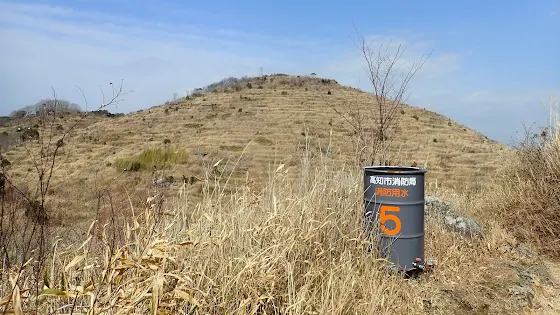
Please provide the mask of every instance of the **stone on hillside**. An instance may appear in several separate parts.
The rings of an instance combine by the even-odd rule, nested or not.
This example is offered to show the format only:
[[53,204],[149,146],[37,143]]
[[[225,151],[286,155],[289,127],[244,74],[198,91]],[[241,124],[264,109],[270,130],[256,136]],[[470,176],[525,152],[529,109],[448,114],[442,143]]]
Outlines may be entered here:
[[483,231],[481,226],[473,219],[459,216],[448,215],[444,217],[446,225],[455,229],[455,231],[463,235],[471,237],[474,236],[483,236]]
[[515,297],[520,301],[523,306],[532,306],[535,293],[534,288],[529,284],[522,284],[520,285],[512,285],[507,288],[509,294]]
[[425,198],[425,215],[428,217],[432,217],[441,220],[446,227],[447,228],[464,236],[469,237],[483,237],[483,228],[476,220],[458,215],[451,204],[443,201],[439,197],[427,196]]

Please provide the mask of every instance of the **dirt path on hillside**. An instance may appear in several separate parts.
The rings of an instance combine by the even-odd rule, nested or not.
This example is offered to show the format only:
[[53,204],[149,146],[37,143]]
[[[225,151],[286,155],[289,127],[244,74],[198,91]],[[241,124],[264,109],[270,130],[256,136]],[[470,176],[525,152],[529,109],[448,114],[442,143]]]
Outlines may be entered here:
[[545,261],[544,264],[548,268],[550,277],[552,282],[552,285],[545,288],[543,294],[537,294],[536,301],[543,307],[536,314],[549,315],[556,315],[560,314],[560,262]]

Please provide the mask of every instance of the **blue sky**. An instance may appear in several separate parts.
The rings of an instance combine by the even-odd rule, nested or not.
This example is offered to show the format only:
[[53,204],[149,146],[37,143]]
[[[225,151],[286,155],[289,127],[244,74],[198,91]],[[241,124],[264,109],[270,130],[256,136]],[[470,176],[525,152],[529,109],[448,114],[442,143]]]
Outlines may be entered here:
[[0,1],[0,115],[7,115],[13,110],[51,96],[51,85],[55,88],[59,97],[83,104],[77,85],[84,91],[91,109],[101,103],[100,88],[124,78],[124,88],[133,92],[112,111],[127,112],[160,104],[172,98],[174,93],[184,95],[187,91],[230,76],[258,75],[260,66],[267,73],[309,74],[314,71],[320,77],[333,78],[343,84],[370,90],[362,67],[364,63],[353,43],[355,25],[363,35],[380,44],[403,43],[408,47],[402,61],[411,62],[432,51],[429,61],[411,83],[409,104],[436,111],[506,144],[523,128],[522,124],[545,123],[548,115],[544,105],[552,94],[560,98],[560,1],[315,1],[150,1],[144,0]]

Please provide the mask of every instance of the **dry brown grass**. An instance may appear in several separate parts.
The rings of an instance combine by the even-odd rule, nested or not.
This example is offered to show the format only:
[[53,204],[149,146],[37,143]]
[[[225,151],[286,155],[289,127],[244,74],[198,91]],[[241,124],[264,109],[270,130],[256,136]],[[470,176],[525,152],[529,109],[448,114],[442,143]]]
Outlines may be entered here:
[[[202,201],[189,207],[189,189],[182,187],[175,198],[164,200],[158,194],[149,199],[142,208],[133,208],[129,218],[104,228],[95,221],[81,241],[71,243],[61,236],[50,253],[48,268],[38,271],[31,268],[3,270],[0,291],[0,305],[12,312],[20,308],[24,313],[123,314],[378,314],[471,314],[476,313],[509,314],[521,311],[519,301],[507,292],[506,285],[518,283],[514,269],[505,262],[520,259],[500,251],[501,245],[510,242],[510,237],[491,222],[486,223],[487,238],[483,240],[467,240],[445,230],[433,219],[427,221],[426,256],[438,258],[438,266],[430,279],[407,280],[397,275],[388,274],[374,252],[368,253],[372,245],[362,232],[363,221],[361,174],[351,169],[339,169],[330,163],[318,168],[306,168],[294,179],[285,168],[275,166],[265,189],[256,190],[240,185],[232,195],[223,194],[227,174],[211,189],[212,177],[205,178]],[[460,208],[477,213],[485,206],[470,209],[469,200],[457,195],[449,195]],[[38,275],[39,288],[33,286]]]
[[551,119],[550,126],[534,134],[531,130],[527,130],[526,136],[520,140],[515,151],[516,155],[512,160],[512,165],[505,175],[503,189],[497,199],[499,201],[498,212],[505,220],[505,225],[511,228],[517,237],[521,240],[532,242],[545,253],[560,258],[560,121],[558,117],[558,100],[551,99]]
[[[128,159],[147,149],[160,146],[164,139],[192,154],[198,147],[203,154],[190,156],[188,163],[172,165],[166,172],[176,178],[195,176],[203,176],[203,165],[222,159],[236,160],[242,153],[235,148],[244,148],[250,143],[237,168],[245,174],[249,173],[256,186],[264,184],[268,177],[268,164],[275,161],[293,165],[292,161],[298,158],[303,150],[308,150],[310,155],[329,159],[343,167],[353,161],[355,152],[350,140],[351,128],[331,107],[346,106],[349,100],[357,102],[366,108],[374,103],[372,96],[354,89],[341,86],[333,80],[305,77],[270,76],[250,79],[253,88],[249,89],[244,81],[226,92],[218,91],[144,110],[118,118],[98,119],[97,123],[84,125],[68,140],[53,180],[58,191],[72,197],[65,201],[62,193],[53,200],[66,205],[60,209],[84,209],[84,213],[94,213],[96,209],[83,207],[96,204],[95,193],[82,199],[84,187],[103,187],[108,185],[112,188],[134,190],[148,188],[152,180],[151,170],[130,174],[119,173],[114,166],[117,159]],[[403,114],[398,114],[400,120],[391,151],[393,164],[426,166],[430,172],[429,184],[458,189],[466,189],[476,184],[474,178],[481,181],[490,177],[492,172],[511,151],[504,146],[487,140],[484,136],[456,123],[450,124],[447,118],[420,108],[406,107]],[[6,155],[12,161],[20,161],[11,169],[19,178],[18,184],[27,185],[29,178],[27,170],[30,166],[25,149],[14,147]],[[76,224],[77,218],[75,212],[59,214],[61,222]],[[119,194],[116,198],[121,206],[128,203],[126,194]],[[281,95],[280,89],[290,90],[288,95]],[[239,176],[234,181],[243,180],[244,176]],[[207,118],[217,114],[219,118]]]
[[[363,231],[362,173],[350,164],[349,130],[319,96],[330,90],[330,100],[343,106],[346,99],[356,99],[368,105],[369,95],[320,79],[280,76],[254,79],[250,89],[245,83],[226,92],[212,93],[121,117],[86,125],[67,141],[46,206],[52,215],[52,247],[48,247],[46,268],[32,260],[23,267],[3,264],[0,279],[0,307],[8,313],[119,314],[433,314],[507,314],[529,312],[537,306],[508,292],[509,286],[524,283],[518,274],[539,262],[510,250],[517,245],[516,230],[504,224],[504,213],[487,209],[503,209],[504,183],[495,175],[503,173],[504,158],[515,158],[508,149],[435,113],[412,107],[405,108],[393,149],[394,164],[427,166],[427,192],[452,201],[459,213],[476,218],[484,225],[485,237],[471,240],[448,231],[434,217],[426,220],[426,256],[439,260],[432,277],[409,280],[387,273]],[[114,167],[116,161],[162,145],[165,138],[178,148],[191,152],[187,164],[175,163],[157,171],[121,172]],[[14,162],[10,171],[16,185],[30,184],[29,162],[21,148],[12,148],[6,155]],[[176,178],[198,178],[202,181],[179,182],[167,187],[152,186],[152,176],[165,178],[170,175]],[[543,284],[535,283],[535,296],[544,294]],[[290,87],[287,96],[273,89]]]

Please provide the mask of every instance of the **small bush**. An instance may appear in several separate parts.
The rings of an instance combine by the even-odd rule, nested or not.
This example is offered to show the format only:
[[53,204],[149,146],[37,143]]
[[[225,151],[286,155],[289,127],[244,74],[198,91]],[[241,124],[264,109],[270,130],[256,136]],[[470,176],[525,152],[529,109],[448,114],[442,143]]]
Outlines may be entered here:
[[7,131],[3,131],[2,134],[4,136],[8,136],[9,134]]
[[204,94],[199,90],[201,89],[197,89],[197,91],[193,92],[191,95],[192,98],[198,98],[204,96]]
[[169,110],[167,107],[164,111],[165,114],[169,114]]
[[405,113],[404,109],[403,109],[399,112],[403,115],[405,114]]
[[275,143],[271,140],[265,137],[257,137],[255,140],[255,142],[260,143],[258,144],[269,146],[274,144]]
[[164,139],[163,143],[165,144],[163,145],[167,145],[171,143],[172,142],[168,139]]
[[281,95],[288,95],[288,92],[287,91],[283,91],[282,90]]
[[433,138],[433,142],[436,143],[439,141],[435,138]]
[[133,172],[142,170],[142,165],[139,161],[135,160],[128,160],[120,159],[122,160],[117,160],[115,164],[118,170],[121,171],[125,170],[128,171],[133,171]]
[[0,156],[0,168],[6,168],[10,166],[11,166],[11,162],[4,157],[2,156]]
[[184,164],[188,162],[188,153],[185,151],[176,151],[169,148],[164,149],[160,148],[152,148],[142,151],[137,157],[126,159],[118,159],[114,164],[118,171],[121,171],[125,169],[128,171],[137,171],[150,169],[155,166],[161,168],[175,164]]
[[35,140],[39,139],[40,136],[38,131],[36,129],[32,128],[28,128],[22,131],[24,132],[21,135],[22,142],[23,141],[30,140],[34,139]]
[[327,95],[331,95],[332,94],[330,90],[328,90]]
[[252,89],[252,85],[249,81],[247,84],[247,88],[250,89]]
[[420,118],[416,115],[411,116],[416,120],[418,121],[419,119]]
[[113,114],[106,110],[97,110],[95,111],[91,111],[90,114],[95,115],[103,116],[108,117],[119,117],[124,116],[124,113],[117,113]]

